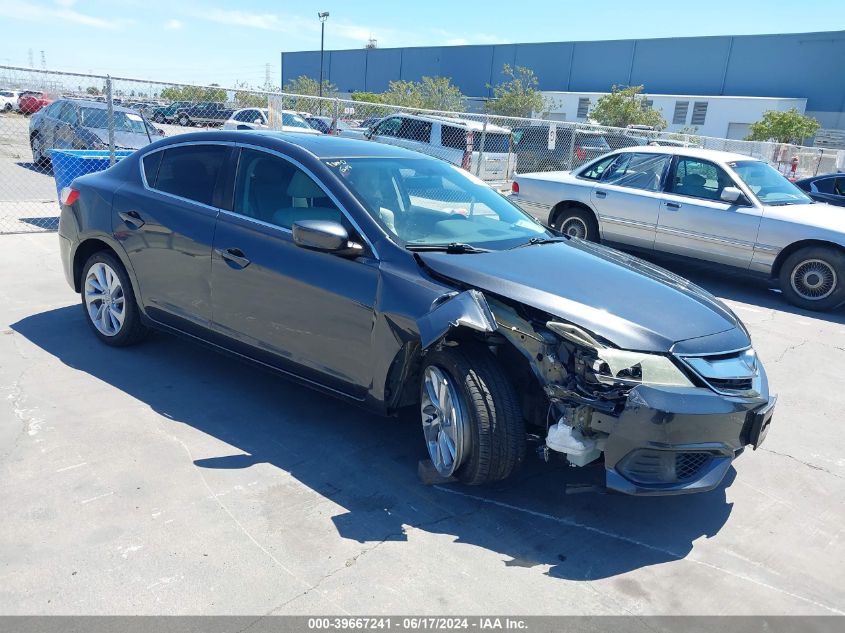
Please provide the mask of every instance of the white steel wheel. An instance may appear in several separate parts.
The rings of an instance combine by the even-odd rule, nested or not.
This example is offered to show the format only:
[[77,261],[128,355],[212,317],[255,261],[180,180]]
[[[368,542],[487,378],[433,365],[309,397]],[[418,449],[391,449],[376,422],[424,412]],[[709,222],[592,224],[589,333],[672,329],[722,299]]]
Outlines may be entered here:
[[791,287],[800,298],[807,301],[819,301],[827,298],[836,290],[838,281],[836,270],[830,263],[821,259],[809,259],[798,263],[793,269],[790,278]]
[[430,365],[424,369],[421,399],[421,411],[423,431],[430,458],[438,473],[444,477],[451,477],[462,463],[464,456],[464,446],[468,439],[467,419],[457,387],[449,375],[438,367]]
[[126,315],[126,299],[124,289],[117,273],[112,267],[103,262],[95,262],[88,270],[84,283],[83,295],[88,315],[93,326],[104,336],[111,337],[118,335],[123,327]]

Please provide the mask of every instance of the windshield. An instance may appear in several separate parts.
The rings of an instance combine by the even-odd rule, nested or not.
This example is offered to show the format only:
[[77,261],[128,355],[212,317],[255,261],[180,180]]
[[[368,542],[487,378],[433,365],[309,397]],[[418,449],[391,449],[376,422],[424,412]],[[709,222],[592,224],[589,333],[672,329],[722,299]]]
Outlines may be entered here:
[[302,128],[311,129],[311,127],[305,119],[298,115],[291,113],[282,113],[282,123],[284,126]]
[[348,187],[377,222],[406,246],[463,243],[489,249],[502,249],[528,242],[533,237],[552,237],[541,225],[479,179],[444,161],[422,158],[353,158],[327,160],[326,164]]
[[740,178],[751,190],[761,203],[768,205],[780,205],[812,203],[812,199],[780,173],[769,165],[761,161],[736,161],[729,164]]
[[[138,114],[121,111],[114,111],[114,118],[115,130],[119,132],[126,132],[142,134],[146,134],[147,132],[143,118]],[[80,108],[81,118],[81,126],[96,129],[108,129],[108,113],[106,109],[87,107]]]

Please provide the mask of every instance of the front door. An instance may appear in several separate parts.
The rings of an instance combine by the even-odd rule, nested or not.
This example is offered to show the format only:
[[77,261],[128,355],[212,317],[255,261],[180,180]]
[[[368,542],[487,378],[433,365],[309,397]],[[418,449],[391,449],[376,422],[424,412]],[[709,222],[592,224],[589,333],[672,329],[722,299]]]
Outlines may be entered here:
[[211,311],[210,275],[211,265],[211,250],[218,211],[219,180],[231,150],[229,146],[210,144],[189,144],[170,147],[148,155],[141,161],[148,187],[128,183],[116,193],[114,201],[114,234],[123,246],[138,280],[140,300],[149,316],[165,324],[202,335],[210,325]]
[[233,212],[222,212],[217,223],[212,260],[213,327],[226,346],[306,379],[360,399],[370,386],[373,374],[371,347],[379,263],[369,255],[350,259],[333,254],[304,249],[294,244],[291,231],[294,222],[310,219],[341,221],[352,234],[352,227],[341,210],[309,174],[283,157],[259,150],[242,149],[234,191]]
[[660,208],[662,183],[671,161],[671,155],[640,152],[627,152],[618,155],[618,159],[605,171],[591,192],[591,201],[599,216],[603,239],[648,249],[653,249]]
[[761,210],[744,199],[732,204],[721,200],[723,188],[738,186],[721,167],[711,162],[696,158],[678,156],[675,161],[661,205],[655,249],[744,268],[750,265],[761,220]]

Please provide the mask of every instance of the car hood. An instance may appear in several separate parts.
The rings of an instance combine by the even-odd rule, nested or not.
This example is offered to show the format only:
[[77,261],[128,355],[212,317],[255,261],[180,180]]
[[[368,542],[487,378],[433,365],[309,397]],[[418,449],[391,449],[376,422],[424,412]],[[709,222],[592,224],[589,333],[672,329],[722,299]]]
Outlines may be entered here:
[[[114,142],[116,147],[127,149],[139,149],[149,145],[151,141],[147,134],[127,132],[120,132],[116,131],[114,135]],[[85,128],[99,139],[101,143],[108,144],[109,142],[108,131],[99,129]],[[159,138],[154,135],[153,138]]]
[[845,234],[845,213],[840,207],[822,202],[776,206],[765,206],[764,218],[792,222]]
[[[448,254],[440,252],[418,252],[419,259],[435,274],[498,296],[527,305],[582,327],[624,349],[655,352],[683,351],[687,353],[713,353],[742,348],[750,344],[747,334],[736,316],[719,300],[698,286],[651,263],[600,245],[573,239],[565,242],[527,246],[512,250],[473,254]],[[690,344],[696,338],[700,343]]]

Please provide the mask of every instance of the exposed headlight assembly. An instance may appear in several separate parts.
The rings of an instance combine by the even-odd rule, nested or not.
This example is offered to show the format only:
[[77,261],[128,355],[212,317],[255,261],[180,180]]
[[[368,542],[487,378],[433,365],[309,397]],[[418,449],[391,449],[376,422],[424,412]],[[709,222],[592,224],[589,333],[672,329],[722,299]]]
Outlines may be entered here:
[[607,347],[584,330],[570,324],[552,321],[545,324],[550,330],[576,344],[596,351],[597,359],[591,368],[597,381],[607,384],[625,384],[632,385],[643,384],[678,387],[693,387],[694,385],[684,373],[668,356],[623,350]]

